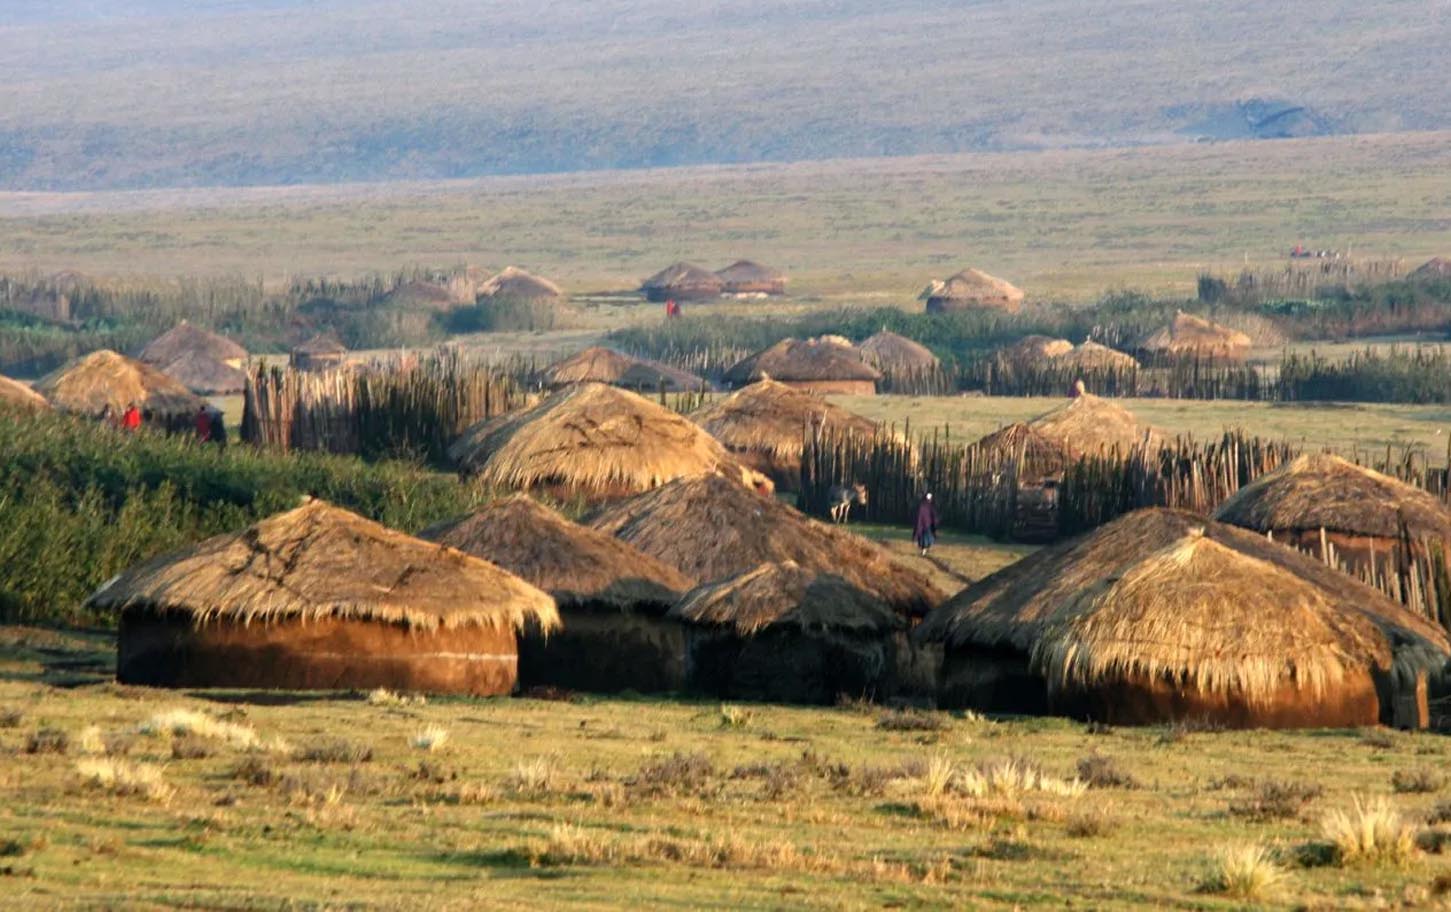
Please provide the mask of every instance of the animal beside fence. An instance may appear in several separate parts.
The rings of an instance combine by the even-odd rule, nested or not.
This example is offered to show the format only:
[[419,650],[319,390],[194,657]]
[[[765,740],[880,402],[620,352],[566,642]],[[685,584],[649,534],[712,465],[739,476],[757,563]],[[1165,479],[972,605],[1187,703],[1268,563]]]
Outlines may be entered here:
[[869,499],[867,489],[864,485],[854,483],[850,485],[833,485],[829,492],[830,505],[829,513],[833,523],[844,524],[848,521],[850,510],[853,504],[867,505]]

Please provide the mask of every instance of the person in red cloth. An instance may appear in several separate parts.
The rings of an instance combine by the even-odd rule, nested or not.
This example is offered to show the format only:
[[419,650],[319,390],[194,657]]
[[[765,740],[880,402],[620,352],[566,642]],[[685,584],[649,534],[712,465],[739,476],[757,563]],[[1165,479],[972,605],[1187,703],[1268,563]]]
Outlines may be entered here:
[[140,428],[142,421],[141,411],[134,402],[128,405],[121,419],[121,428],[126,431],[133,432]]
[[195,417],[195,430],[196,438],[199,443],[205,443],[210,440],[213,426],[213,420],[207,408],[203,405],[199,409]]

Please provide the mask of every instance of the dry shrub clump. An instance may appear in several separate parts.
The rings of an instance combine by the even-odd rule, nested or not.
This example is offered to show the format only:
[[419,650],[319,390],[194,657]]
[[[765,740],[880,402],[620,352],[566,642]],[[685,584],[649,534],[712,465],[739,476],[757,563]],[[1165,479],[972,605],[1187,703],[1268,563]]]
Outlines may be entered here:
[[1438,792],[1444,787],[1445,779],[1443,775],[1431,768],[1422,768],[1411,770],[1398,770],[1392,774],[1392,787],[1396,793],[1425,794]]
[[11,707],[0,708],[0,729],[11,729],[19,727],[24,719],[24,712],[19,709]]
[[721,728],[744,728],[750,725],[754,717],[754,712],[741,706],[722,704],[720,708],[719,723]]
[[315,740],[304,745],[297,750],[294,755],[297,760],[305,762],[328,763],[359,763],[371,761],[374,750],[369,746],[350,742],[344,739],[329,738]]
[[1219,894],[1242,900],[1262,900],[1268,898],[1282,887],[1286,878],[1286,872],[1275,860],[1269,849],[1258,843],[1223,848],[1211,861],[1209,868],[1200,885],[1201,891]]
[[1342,865],[1362,862],[1404,864],[1416,855],[1417,826],[1407,821],[1382,797],[1366,799],[1354,795],[1350,809],[1337,809],[1327,814],[1322,824],[1322,833],[1332,846],[1335,861]]
[[152,765],[108,758],[89,758],[76,761],[76,771],[86,785],[104,790],[119,796],[141,796],[148,800],[163,803],[168,802],[177,790],[164,781],[161,769]]
[[536,796],[549,794],[555,790],[560,778],[556,762],[551,756],[539,756],[531,758],[518,760],[505,780],[504,785],[507,791],[515,795],[531,795]]
[[430,752],[442,750],[449,742],[450,736],[447,730],[437,725],[428,725],[414,734],[410,739],[410,744],[413,748]]
[[1067,818],[1065,826],[1065,833],[1071,838],[1083,839],[1088,838],[1098,838],[1110,835],[1116,828],[1116,823],[1102,808],[1091,812],[1075,814]]
[[30,734],[25,745],[25,752],[29,754],[66,754],[70,747],[70,737],[65,731],[53,728],[42,728]]
[[425,705],[427,701],[424,695],[407,695],[394,692],[386,688],[379,687],[369,692],[366,698],[368,704],[374,706],[388,706],[397,707]]
[[887,712],[877,717],[875,724],[876,729],[886,731],[929,732],[941,731],[949,727],[947,720],[941,715],[911,708],[904,708]]
[[289,745],[279,739],[265,743],[251,727],[215,718],[200,712],[178,708],[157,713],[138,727],[139,732],[144,735],[180,737],[191,736],[219,741],[239,750],[265,750],[284,753],[289,751]]
[[1294,818],[1300,815],[1308,804],[1322,796],[1324,792],[1323,786],[1311,783],[1269,780],[1258,784],[1245,798],[1230,803],[1228,810],[1231,815],[1257,821]]
[[702,796],[719,791],[720,783],[716,780],[714,763],[703,753],[683,753],[678,751],[667,757],[659,757],[644,764],[637,773],[625,780],[625,785],[641,794],[663,797],[674,797],[686,795]]
[[1132,775],[1122,769],[1113,758],[1096,753],[1078,759],[1076,766],[1077,777],[1092,788],[1115,788],[1134,789],[1138,787],[1138,782]]

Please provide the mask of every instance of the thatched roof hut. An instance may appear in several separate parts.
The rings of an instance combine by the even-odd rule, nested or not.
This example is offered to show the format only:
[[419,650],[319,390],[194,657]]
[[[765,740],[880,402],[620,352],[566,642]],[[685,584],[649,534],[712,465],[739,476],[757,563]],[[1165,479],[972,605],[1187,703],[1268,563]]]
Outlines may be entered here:
[[1143,337],[1138,343],[1138,349],[1149,354],[1163,356],[1193,356],[1226,360],[1244,360],[1254,344],[1250,337],[1244,332],[1226,327],[1197,316],[1179,311],[1169,324]]
[[901,615],[921,615],[944,597],[924,576],[896,562],[884,548],[856,535],[812,519],[773,498],[763,497],[720,477],[706,476],[681,479],[614,505],[591,519],[590,526],[618,537],[681,571],[695,583],[713,582],[750,570],[764,563],[794,561],[807,569],[839,574],[853,584],[880,597]]
[[1062,476],[1072,458],[1060,440],[1043,433],[1031,425],[1023,422],[1015,422],[981,438],[971,448],[991,464],[1005,466],[1016,460],[1019,482],[1026,485],[1036,485]]
[[1424,719],[1425,677],[1446,665],[1451,649],[1444,631],[1319,562],[1255,534],[1180,511],[1153,509],[1128,514],[1081,538],[1050,546],[976,583],[934,612],[917,630],[918,639],[945,642],[943,701],[993,712],[1048,712],[1121,724],[1151,724],[1191,718],[1231,727],[1346,727],[1389,721],[1409,695]]
[[872,698],[891,689],[897,644],[893,635],[905,629],[906,623],[878,597],[853,585],[841,576],[805,568],[793,561],[764,564],[718,582],[705,584],[689,592],[670,613],[686,626],[687,678],[689,688],[722,698],[831,705],[843,696]]
[[0,374],[0,411],[35,413],[50,411],[51,407],[48,401],[29,386]]
[[975,268],[968,268],[944,280],[935,280],[920,294],[919,299],[926,301],[926,311],[930,313],[942,313],[978,309],[999,310],[1013,314],[1020,310],[1025,296],[1020,289],[1008,282]]
[[108,408],[118,416],[132,403],[157,422],[166,426],[183,419],[189,420],[205,403],[179,382],[152,366],[108,350],[98,350],[38,380],[34,390],[46,397],[54,407],[62,411],[92,416],[99,415]]
[[685,262],[677,262],[646,279],[642,284],[641,289],[649,301],[682,300],[707,300],[719,297],[725,289],[725,282],[717,275],[696,265]]
[[190,355],[198,355],[233,368],[241,368],[250,355],[244,347],[219,334],[199,327],[183,319],[175,326],[151,341],[137,355],[138,359],[157,367],[162,367]]
[[864,360],[862,353],[845,340],[834,337],[822,337],[803,341],[792,338],[785,339],[733,365],[723,376],[732,386],[741,386],[768,378],[786,385],[825,394],[872,395],[882,374]]
[[423,280],[409,280],[401,283],[385,295],[380,303],[384,306],[407,311],[422,311],[433,312],[450,310],[461,303],[453,292],[444,285]]
[[420,536],[492,562],[551,595],[559,608],[563,626],[546,637],[530,630],[520,640],[519,676],[522,686],[550,686],[601,692],[628,690],[651,692],[679,690],[684,684],[684,638],[679,624],[663,616],[692,583],[677,570],[607,534],[569,521],[526,495],[516,494],[456,520],[431,527]]
[[724,294],[751,294],[784,295],[787,277],[784,273],[750,260],[739,260],[729,266],[717,271],[716,275],[722,280]]
[[323,371],[338,367],[345,363],[348,355],[348,349],[333,331],[327,330],[318,333],[292,349],[290,360],[291,366],[298,370]]
[[1277,541],[1311,554],[1433,618],[1443,616],[1433,554],[1438,548],[1451,550],[1451,508],[1429,492],[1328,453],[1302,455],[1240,489],[1218,509],[1215,519],[1267,535]]
[[1030,421],[1029,426],[1039,434],[1055,442],[1071,457],[1097,454],[1115,449],[1122,453],[1144,444],[1158,446],[1164,439],[1162,432],[1140,424],[1129,411],[1111,400],[1083,392],[1061,406]]
[[539,301],[559,300],[565,298],[565,294],[561,287],[546,278],[540,277],[514,266],[506,266],[503,270],[488,279],[478,288],[478,297],[493,300]]
[[870,420],[854,414],[810,392],[768,379],[752,383],[725,397],[705,405],[689,417],[721,442],[746,465],[771,477],[782,490],[799,490],[801,457],[804,447],[804,434],[818,428],[830,434],[853,434],[874,438],[880,427]]
[[1052,366],[1083,371],[1124,371],[1139,368],[1138,361],[1129,355],[1090,340],[1082,343],[1069,351],[1053,356],[1049,362]]
[[1438,256],[1432,258],[1411,272],[1409,278],[1420,280],[1451,278],[1451,258]]
[[929,371],[938,367],[940,362],[930,349],[912,340],[884,329],[862,341],[858,347],[865,361],[884,373],[905,373]]
[[1074,347],[1071,341],[1033,334],[1024,337],[998,351],[998,356],[1009,363],[1018,366],[1036,366],[1056,357],[1072,351]]
[[476,424],[450,447],[449,454],[463,471],[476,476],[483,484],[506,490],[542,490],[568,497],[603,499],[645,491],[680,477],[719,473],[730,474],[732,485],[753,478],[715,439],[689,420],[641,396],[607,385],[592,383],[563,388],[537,405]]
[[546,386],[554,389],[573,384],[593,382],[604,383],[639,391],[653,392],[663,388],[669,391],[691,391],[705,389],[710,385],[703,379],[681,369],[655,361],[637,358],[600,346],[592,346],[551,365],[543,371],[540,380]]
[[142,563],[109,582],[90,598],[88,606],[120,614],[118,677],[122,682],[169,686],[219,686],[291,689],[387,688],[486,695],[511,692],[517,679],[516,634],[530,624],[547,631],[559,623],[551,597],[494,565],[451,548],[424,542],[314,499],[254,525]]
[[176,380],[194,393],[205,396],[234,394],[245,390],[247,377],[243,371],[224,362],[216,360],[200,352],[194,351],[182,355],[170,362],[160,365],[162,372]]

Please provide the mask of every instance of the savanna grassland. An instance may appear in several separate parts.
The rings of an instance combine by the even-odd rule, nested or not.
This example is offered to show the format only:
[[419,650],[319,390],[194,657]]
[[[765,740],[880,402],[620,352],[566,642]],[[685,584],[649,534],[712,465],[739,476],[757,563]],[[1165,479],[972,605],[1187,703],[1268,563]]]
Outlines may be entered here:
[[[98,635],[6,627],[0,631],[0,906],[7,908],[620,908],[1063,908],[1354,908],[1433,907],[1446,890],[1445,738],[1383,731],[1208,732],[1186,727],[1107,730],[1054,719],[1001,719],[855,705],[811,708],[612,698],[409,701],[390,694],[160,692],[109,683],[111,640]],[[1332,826],[1358,800],[1374,808],[1381,841],[1369,847]]]
[[684,257],[717,268],[741,256],[759,258],[791,273],[796,305],[852,303],[909,306],[926,281],[974,264],[1009,278],[1038,300],[1089,301],[1111,287],[1187,296],[1199,271],[1278,262],[1294,242],[1406,259],[1410,266],[1451,246],[1451,142],[1444,132],[1123,149],[1027,152],[504,178],[434,183],[58,194],[0,193],[0,271],[76,271],[95,276],[244,276],[276,283],[291,275],[355,275],[412,265],[517,264],[553,277],[572,293],[636,288],[641,278]]

